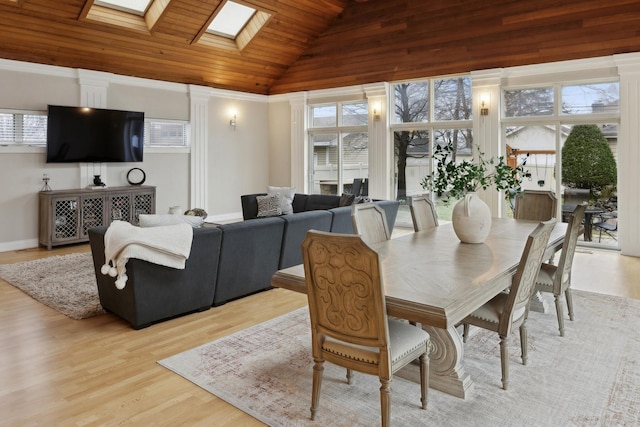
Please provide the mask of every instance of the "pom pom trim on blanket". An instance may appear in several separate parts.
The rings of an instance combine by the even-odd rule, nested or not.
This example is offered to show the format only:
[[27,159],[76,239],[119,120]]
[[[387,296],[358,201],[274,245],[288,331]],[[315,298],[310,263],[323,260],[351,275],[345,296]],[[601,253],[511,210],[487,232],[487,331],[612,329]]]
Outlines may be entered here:
[[139,259],[165,266],[178,269],[185,269],[185,260],[189,258],[193,236],[193,228],[187,223],[146,228],[136,227],[125,221],[113,221],[107,230],[104,237],[105,249],[105,263],[101,268],[101,274],[116,277],[115,286],[120,290],[125,288],[128,279],[126,272],[126,263],[131,258]]

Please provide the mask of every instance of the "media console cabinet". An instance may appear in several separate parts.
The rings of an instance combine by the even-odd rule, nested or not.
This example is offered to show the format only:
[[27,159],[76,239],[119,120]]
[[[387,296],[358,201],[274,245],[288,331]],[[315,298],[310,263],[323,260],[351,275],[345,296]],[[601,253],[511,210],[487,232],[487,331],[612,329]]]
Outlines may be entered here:
[[110,187],[95,189],[84,189],[45,191],[39,192],[39,243],[50,250],[54,246],[88,241],[88,230],[94,227],[104,225],[108,226],[113,220],[122,220],[137,225],[140,214],[155,214],[155,186],[127,186],[125,187]]

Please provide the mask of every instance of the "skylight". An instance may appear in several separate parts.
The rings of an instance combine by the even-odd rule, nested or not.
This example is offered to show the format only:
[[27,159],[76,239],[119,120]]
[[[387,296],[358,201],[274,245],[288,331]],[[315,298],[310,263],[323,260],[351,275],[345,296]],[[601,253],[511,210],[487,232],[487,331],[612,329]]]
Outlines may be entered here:
[[256,12],[256,10],[250,7],[239,4],[232,1],[227,1],[208,27],[206,31],[229,38],[234,39]]
[[95,0],[93,4],[97,5],[120,10],[126,12],[135,13],[135,14],[143,16],[147,8],[151,2],[151,0]]

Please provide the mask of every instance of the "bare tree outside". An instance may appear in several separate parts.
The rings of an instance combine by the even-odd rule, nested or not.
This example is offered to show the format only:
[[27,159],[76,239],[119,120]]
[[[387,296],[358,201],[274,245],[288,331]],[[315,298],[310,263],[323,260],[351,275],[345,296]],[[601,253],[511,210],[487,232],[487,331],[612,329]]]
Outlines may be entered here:
[[[472,110],[471,99],[471,80],[467,77],[434,80],[434,93],[433,118],[435,122],[444,121],[467,120],[471,119]],[[395,119],[397,123],[423,123],[430,122],[429,82],[412,82],[394,85]],[[404,201],[407,196],[407,179],[406,172],[408,159],[426,158],[430,156],[429,137],[429,130],[401,130],[394,133],[394,147],[397,164],[397,198]],[[444,144],[453,141],[457,150],[470,152],[473,142],[471,131],[467,129],[435,129],[434,134],[434,141]]]
[[508,90],[504,92],[505,110],[506,117],[542,116],[552,115],[554,111],[554,105],[553,88],[548,87],[542,88],[532,88],[526,89]]

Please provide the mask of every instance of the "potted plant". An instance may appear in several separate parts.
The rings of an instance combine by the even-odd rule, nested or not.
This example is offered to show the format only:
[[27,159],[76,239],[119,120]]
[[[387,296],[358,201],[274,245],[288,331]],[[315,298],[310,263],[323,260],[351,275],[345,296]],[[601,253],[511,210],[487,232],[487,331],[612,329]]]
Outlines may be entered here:
[[433,153],[434,165],[434,171],[422,180],[421,185],[424,189],[434,193],[439,197],[444,197],[443,201],[447,203],[452,199],[457,200],[462,198],[465,194],[487,188],[494,185],[497,191],[506,191],[505,198],[512,198],[520,190],[522,178],[529,175],[524,169],[526,159],[520,164],[513,168],[506,163],[504,156],[487,160],[483,157],[485,153],[479,152],[478,159],[466,160],[455,162],[453,142],[446,145],[436,145]]
[[505,192],[505,198],[512,199],[520,190],[522,180],[527,174],[524,170],[525,160],[514,168],[507,164],[504,156],[487,160],[480,151],[477,159],[455,162],[453,142],[445,145],[436,145],[433,153],[434,165],[434,171],[425,177],[421,183],[422,187],[440,197],[444,196],[443,201],[448,204],[451,199],[457,200],[461,199],[454,208],[452,219],[454,229],[461,241],[468,243],[480,243],[485,239],[489,232],[491,221],[491,213],[487,205],[475,194],[479,190],[494,186],[496,190]]

